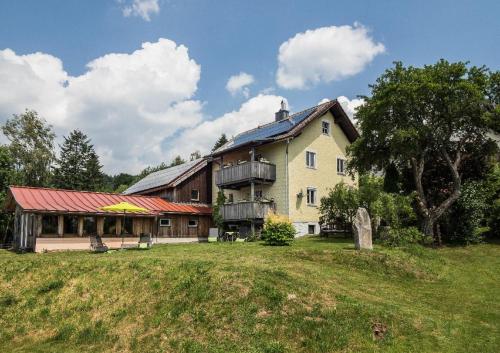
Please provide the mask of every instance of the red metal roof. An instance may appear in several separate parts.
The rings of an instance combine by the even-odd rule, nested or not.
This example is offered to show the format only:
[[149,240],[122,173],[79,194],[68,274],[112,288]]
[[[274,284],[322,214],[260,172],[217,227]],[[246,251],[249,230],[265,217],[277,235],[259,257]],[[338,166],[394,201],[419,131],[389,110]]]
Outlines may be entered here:
[[169,202],[159,197],[125,195],[109,193],[67,190],[31,187],[11,186],[9,190],[13,200],[25,211],[45,212],[81,213],[104,214],[117,214],[110,212],[106,212],[100,209],[101,207],[116,204],[120,202],[128,202],[137,206],[147,209],[149,212],[141,213],[134,213],[134,215],[152,216],[164,213],[195,214],[210,215],[212,211],[210,207],[206,205],[186,204]]

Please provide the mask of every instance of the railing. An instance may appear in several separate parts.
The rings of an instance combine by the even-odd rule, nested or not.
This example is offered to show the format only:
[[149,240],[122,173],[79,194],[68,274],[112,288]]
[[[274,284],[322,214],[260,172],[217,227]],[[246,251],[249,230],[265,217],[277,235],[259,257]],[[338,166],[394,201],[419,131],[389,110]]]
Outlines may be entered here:
[[276,166],[273,164],[255,161],[251,161],[229,167],[225,167],[217,171],[216,176],[216,186],[222,186],[241,183],[253,180],[258,180],[272,182],[276,181]]
[[226,221],[251,220],[260,219],[264,219],[270,211],[274,210],[274,203],[270,202],[248,201],[239,202],[228,204],[224,204],[221,209],[222,218]]

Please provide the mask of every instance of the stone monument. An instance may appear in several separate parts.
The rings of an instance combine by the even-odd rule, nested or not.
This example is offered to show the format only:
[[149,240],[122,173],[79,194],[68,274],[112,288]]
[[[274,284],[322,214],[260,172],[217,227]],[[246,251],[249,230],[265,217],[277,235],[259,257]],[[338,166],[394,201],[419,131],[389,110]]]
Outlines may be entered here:
[[372,240],[372,232],[370,218],[368,213],[365,208],[358,208],[357,212],[353,221],[353,228],[355,247],[357,250],[364,249],[371,250],[373,249]]

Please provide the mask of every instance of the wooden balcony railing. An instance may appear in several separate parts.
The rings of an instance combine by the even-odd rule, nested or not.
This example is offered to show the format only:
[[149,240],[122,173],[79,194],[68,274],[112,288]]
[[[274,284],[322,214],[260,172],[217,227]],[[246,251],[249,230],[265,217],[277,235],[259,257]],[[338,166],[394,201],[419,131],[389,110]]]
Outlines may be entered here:
[[218,187],[231,186],[243,186],[252,181],[274,182],[276,179],[276,167],[274,164],[255,161],[251,161],[229,167],[225,167],[217,171],[215,180]]
[[227,204],[224,204],[221,209],[221,213],[224,221],[230,221],[253,220],[263,220],[267,215],[270,211],[274,209],[274,203],[270,202],[250,201],[246,201],[242,202],[239,202]]

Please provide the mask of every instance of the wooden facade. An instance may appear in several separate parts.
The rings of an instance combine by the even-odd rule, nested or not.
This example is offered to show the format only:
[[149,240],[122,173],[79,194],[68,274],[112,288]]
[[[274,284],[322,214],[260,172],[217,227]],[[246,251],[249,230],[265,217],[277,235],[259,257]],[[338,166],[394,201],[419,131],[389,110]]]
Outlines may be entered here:
[[274,182],[276,179],[276,167],[274,164],[257,161],[245,161],[245,162],[232,166],[224,167],[216,171],[216,182],[217,187],[236,188],[247,185],[252,181],[267,182]]
[[[171,202],[184,203],[193,203],[210,204],[212,199],[211,188],[211,174],[208,168],[206,167],[187,177],[187,178],[178,184],[170,184],[136,193],[137,195],[154,196],[160,197]],[[193,199],[192,194],[195,189],[198,193],[198,197]]]
[[[151,189],[133,193],[136,195],[157,196],[171,202],[184,203],[191,203],[210,204],[212,199],[211,188],[212,181],[211,166],[209,167],[205,167],[191,174],[187,175],[178,182],[174,182]],[[198,197],[193,199],[193,191],[197,191]]]

